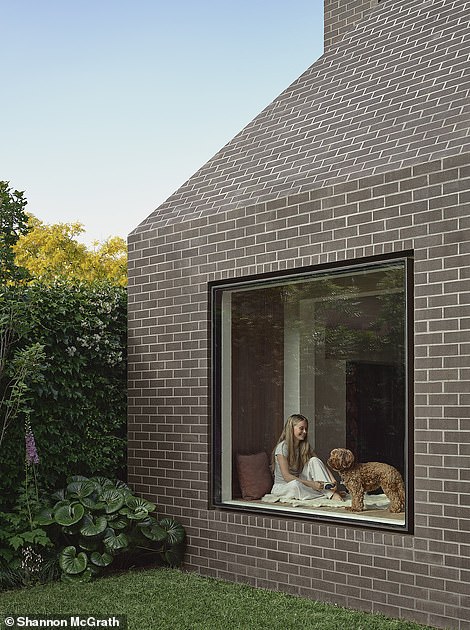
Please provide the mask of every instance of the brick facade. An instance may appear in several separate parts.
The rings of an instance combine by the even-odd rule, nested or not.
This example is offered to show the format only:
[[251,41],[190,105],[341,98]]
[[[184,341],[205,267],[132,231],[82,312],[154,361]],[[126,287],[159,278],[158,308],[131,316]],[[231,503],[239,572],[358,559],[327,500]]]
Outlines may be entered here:
[[377,6],[379,0],[325,0],[324,5],[324,47],[326,51],[337,44],[351,28],[363,19],[367,11]]
[[[190,535],[185,567],[197,572],[437,626],[462,630],[470,625],[470,359],[470,175],[468,49],[470,2],[459,0],[384,0],[333,48],[129,236],[129,481],[136,491],[156,501],[160,510],[181,520]],[[414,508],[414,533],[408,534],[306,520],[211,509],[209,481],[210,369],[209,360],[208,281],[410,251],[414,251]],[[362,57],[352,58],[354,51],[362,50]]]

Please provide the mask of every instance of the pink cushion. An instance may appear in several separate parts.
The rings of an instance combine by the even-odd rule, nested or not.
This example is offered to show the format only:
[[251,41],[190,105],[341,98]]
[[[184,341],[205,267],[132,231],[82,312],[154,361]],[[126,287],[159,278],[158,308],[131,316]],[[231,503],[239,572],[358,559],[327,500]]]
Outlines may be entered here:
[[260,498],[271,491],[273,483],[272,475],[270,470],[268,456],[264,451],[259,453],[250,455],[237,455],[237,465],[239,482],[243,500],[255,500]]

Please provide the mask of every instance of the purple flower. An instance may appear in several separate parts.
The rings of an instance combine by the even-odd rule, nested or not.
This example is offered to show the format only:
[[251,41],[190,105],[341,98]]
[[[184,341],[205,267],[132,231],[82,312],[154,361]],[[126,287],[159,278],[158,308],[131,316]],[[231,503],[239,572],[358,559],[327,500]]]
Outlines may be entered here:
[[28,419],[25,428],[25,435],[26,457],[26,464],[39,464],[39,458],[35,442],[34,435],[31,428],[30,424]]

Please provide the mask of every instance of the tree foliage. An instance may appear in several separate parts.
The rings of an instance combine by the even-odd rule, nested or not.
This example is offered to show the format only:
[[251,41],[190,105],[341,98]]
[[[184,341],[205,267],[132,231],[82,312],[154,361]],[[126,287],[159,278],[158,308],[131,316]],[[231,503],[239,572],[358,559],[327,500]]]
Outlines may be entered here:
[[30,326],[30,314],[27,306],[21,296],[21,291],[12,298],[12,288],[21,286],[24,281],[29,279],[28,272],[16,264],[13,248],[21,236],[28,232],[28,216],[25,211],[26,201],[24,193],[11,189],[8,182],[0,180],[0,449],[10,426],[29,413],[29,384],[41,378],[44,357],[43,346],[36,342],[25,343],[25,334]]
[[121,237],[113,236],[101,243],[95,242],[90,249],[76,238],[85,231],[80,222],[47,224],[30,213],[28,223],[28,231],[19,236],[13,248],[16,264],[25,268],[36,281],[50,283],[60,279],[68,282],[85,281],[89,282],[106,280],[124,287],[127,282],[127,264],[126,243]]
[[26,201],[22,192],[11,191],[8,182],[0,182],[0,496],[4,506],[12,505],[18,489],[24,479],[25,425],[33,430],[40,456],[39,471],[43,486],[47,489],[64,480],[69,473],[120,475],[124,466],[126,413],[126,297],[125,282],[125,242],[116,237],[90,250],[75,239],[83,230],[80,223],[47,225],[25,212]]
[[25,210],[27,203],[23,192],[11,189],[8,182],[4,181],[0,181],[0,283],[14,282],[24,279],[27,275],[24,269],[20,267],[16,264],[13,248],[21,236],[28,232],[28,216]]

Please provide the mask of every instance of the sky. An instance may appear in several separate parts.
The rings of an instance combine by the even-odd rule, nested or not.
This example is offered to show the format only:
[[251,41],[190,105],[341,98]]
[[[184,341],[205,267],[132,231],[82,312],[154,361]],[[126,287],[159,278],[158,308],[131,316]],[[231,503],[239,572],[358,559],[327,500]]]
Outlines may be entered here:
[[2,0],[2,32],[0,40],[2,79],[0,106],[0,180],[8,180],[13,189],[24,190],[28,203],[27,210],[47,223],[81,221],[87,231],[81,240],[89,243],[116,235],[125,237],[299,76],[323,54],[323,0],[80,0]]

